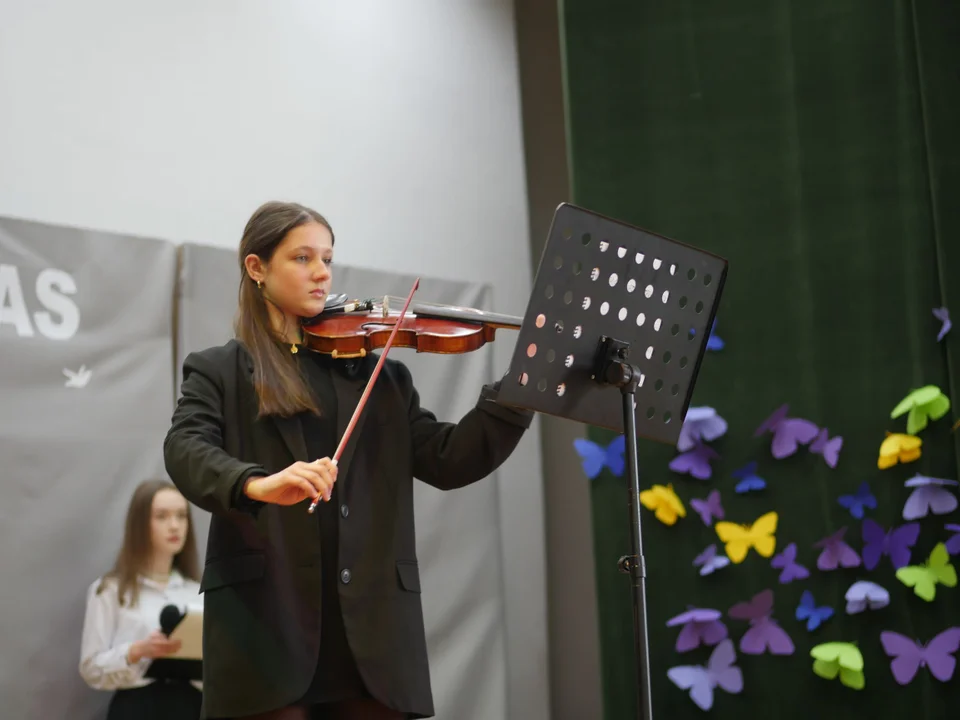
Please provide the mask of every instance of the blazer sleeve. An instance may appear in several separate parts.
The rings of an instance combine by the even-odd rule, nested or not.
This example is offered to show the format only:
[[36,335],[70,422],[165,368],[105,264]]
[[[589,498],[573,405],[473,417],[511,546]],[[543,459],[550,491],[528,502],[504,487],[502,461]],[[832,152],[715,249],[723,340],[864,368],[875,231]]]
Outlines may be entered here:
[[163,446],[165,466],[170,478],[185,497],[199,507],[213,513],[221,514],[233,511],[242,511],[255,515],[264,504],[249,499],[242,492],[244,481],[253,475],[269,475],[261,465],[239,461],[224,450],[224,390],[221,373],[215,363],[201,353],[190,353],[184,361],[181,393]]
[[463,487],[486,477],[496,470],[513,452],[533,418],[534,413],[501,405],[495,400],[501,382],[483,386],[478,402],[458,423],[442,422],[430,411],[422,407],[409,371],[402,363],[398,363],[399,380],[409,400],[408,409],[411,430],[414,477],[439,489],[446,490]]

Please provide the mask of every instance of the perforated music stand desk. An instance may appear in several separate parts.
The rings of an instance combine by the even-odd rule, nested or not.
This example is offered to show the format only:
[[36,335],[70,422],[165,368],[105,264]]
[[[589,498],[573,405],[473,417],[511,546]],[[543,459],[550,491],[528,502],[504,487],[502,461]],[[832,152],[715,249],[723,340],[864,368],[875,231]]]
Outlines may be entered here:
[[567,203],[557,207],[507,375],[502,379],[498,402],[609,429],[626,435],[626,458],[630,481],[629,495],[632,555],[621,557],[617,566],[632,577],[635,641],[638,670],[638,711],[645,720],[652,719],[643,555],[640,512],[636,437],[675,445],[688,407],[726,277],[728,262],[721,257]]

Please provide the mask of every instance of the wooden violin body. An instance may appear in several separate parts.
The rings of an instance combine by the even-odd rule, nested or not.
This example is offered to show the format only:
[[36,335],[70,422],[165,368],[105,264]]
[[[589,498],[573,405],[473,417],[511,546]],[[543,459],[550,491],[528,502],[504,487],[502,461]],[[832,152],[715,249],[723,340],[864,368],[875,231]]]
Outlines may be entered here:
[[350,312],[336,312],[336,308],[302,324],[303,343],[312,350],[328,354],[335,358],[349,358],[362,357],[384,347],[400,320],[392,346],[414,349],[418,352],[442,354],[457,354],[471,352],[494,340],[497,328],[519,329],[522,319],[468,308],[427,304],[411,306],[400,321],[401,311],[391,308],[386,297],[381,304],[361,303],[362,310]]

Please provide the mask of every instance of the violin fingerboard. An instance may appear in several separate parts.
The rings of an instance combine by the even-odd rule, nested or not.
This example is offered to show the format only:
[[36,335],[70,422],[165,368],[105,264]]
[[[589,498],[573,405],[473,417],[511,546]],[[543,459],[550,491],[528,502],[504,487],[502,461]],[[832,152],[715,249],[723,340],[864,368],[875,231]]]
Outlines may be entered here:
[[729,262],[719,256],[567,203],[556,210],[507,374],[501,381],[499,402],[624,433],[621,389],[601,382],[593,376],[599,351],[608,338],[627,345],[627,361],[642,373],[635,394],[637,436],[675,445],[690,401],[725,282]]

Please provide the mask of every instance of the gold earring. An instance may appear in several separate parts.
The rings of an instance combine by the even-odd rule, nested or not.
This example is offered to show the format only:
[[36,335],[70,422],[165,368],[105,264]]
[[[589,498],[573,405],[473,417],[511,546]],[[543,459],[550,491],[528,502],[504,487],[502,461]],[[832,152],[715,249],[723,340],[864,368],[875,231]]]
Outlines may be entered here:
[[261,281],[257,279],[256,284],[258,288],[258,289],[262,289],[263,285]]

